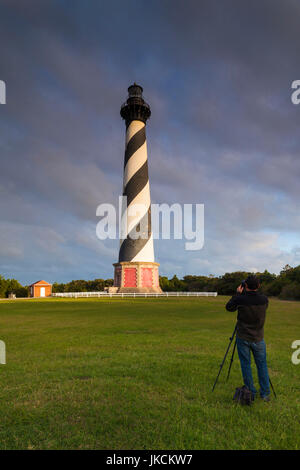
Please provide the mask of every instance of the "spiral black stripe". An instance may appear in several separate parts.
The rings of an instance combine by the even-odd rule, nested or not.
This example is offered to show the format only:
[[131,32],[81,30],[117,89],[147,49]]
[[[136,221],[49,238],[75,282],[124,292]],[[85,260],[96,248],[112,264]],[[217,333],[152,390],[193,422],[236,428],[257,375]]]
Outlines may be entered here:
[[127,207],[134,199],[143,189],[148,182],[149,178],[148,173],[148,164],[147,159],[145,162],[139,169],[131,178],[126,185],[124,189],[123,196],[127,196]]
[[146,141],[145,126],[143,126],[139,131],[134,134],[127,144],[126,151],[125,149],[124,168],[125,168],[127,163],[130,158],[145,142]]
[[[124,261],[130,261],[139,253],[149,240],[151,236],[151,207],[149,206],[148,210],[143,217],[128,234],[126,239],[124,239],[121,245],[119,253],[119,262]],[[141,238],[133,239],[132,236],[133,231],[138,232],[138,225],[142,224],[142,228],[147,221],[147,233],[142,232],[140,235]]]

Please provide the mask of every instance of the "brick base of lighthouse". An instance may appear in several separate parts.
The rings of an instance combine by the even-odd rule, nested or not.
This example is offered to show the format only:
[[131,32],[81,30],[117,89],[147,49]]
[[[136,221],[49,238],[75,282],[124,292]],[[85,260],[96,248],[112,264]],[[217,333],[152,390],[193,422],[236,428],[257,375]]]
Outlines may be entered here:
[[158,269],[159,263],[151,262],[121,262],[113,264],[115,268],[114,277],[114,288],[116,288],[117,292],[124,293],[161,293],[162,291],[159,285],[159,278]]

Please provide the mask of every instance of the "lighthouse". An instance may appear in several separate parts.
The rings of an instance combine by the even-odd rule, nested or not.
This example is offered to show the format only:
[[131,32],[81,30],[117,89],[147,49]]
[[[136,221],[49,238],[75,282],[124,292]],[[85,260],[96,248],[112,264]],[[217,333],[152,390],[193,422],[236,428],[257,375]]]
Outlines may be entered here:
[[159,285],[158,263],[154,261],[154,254],[153,235],[151,225],[151,204],[148,168],[148,162],[146,132],[146,123],[151,114],[150,106],[144,100],[142,87],[135,83],[128,88],[128,97],[126,101],[121,107],[120,113],[126,124],[125,154],[124,159],[122,220],[124,224],[122,235],[120,239],[119,258],[118,263],[114,263],[114,287],[120,292],[161,292]]

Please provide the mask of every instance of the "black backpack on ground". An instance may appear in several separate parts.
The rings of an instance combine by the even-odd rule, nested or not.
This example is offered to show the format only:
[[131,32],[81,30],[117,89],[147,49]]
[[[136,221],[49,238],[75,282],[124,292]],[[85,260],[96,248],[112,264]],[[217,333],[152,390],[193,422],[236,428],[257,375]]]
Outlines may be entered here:
[[244,385],[245,386],[236,388],[235,393],[233,399],[234,400],[242,405],[251,405],[253,401],[251,391]]

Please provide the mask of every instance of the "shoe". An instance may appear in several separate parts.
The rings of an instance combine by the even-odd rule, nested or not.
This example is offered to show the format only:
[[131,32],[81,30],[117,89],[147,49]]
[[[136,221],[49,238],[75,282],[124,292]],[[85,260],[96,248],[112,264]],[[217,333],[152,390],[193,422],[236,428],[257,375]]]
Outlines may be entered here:
[[268,395],[264,397],[261,397],[264,402],[270,402],[270,396]]

